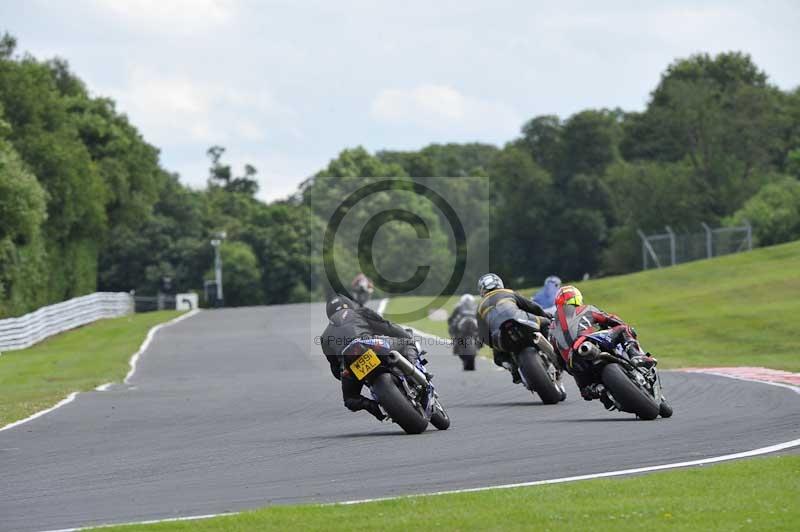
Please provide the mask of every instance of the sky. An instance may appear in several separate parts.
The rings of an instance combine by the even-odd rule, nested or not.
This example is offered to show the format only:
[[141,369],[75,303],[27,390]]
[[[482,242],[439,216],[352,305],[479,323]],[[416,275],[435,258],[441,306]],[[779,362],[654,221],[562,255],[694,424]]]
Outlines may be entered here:
[[18,49],[42,59],[64,57],[94,96],[110,96],[150,143],[160,148],[162,165],[192,187],[204,187],[208,173],[207,147],[226,146],[225,160],[238,175],[246,162],[259,170],[260,198],[269,201],[292,195],[300,182],[322,168],[344,148],[362,146],[368,149],[417,149],[434,142],[484,142],[501,145],[517,136],[523,123],[536,115],[556,114],[564,118],[585,108],[643,109],[662,72],[672,61],[699,52],[745,51],[769,76],[772,83],[786,90],[800,86],[800,2],[793,1],[584,1],[440,1],[436,2],[199,0],[7,0],[0,2],[0,29],[18,37]]

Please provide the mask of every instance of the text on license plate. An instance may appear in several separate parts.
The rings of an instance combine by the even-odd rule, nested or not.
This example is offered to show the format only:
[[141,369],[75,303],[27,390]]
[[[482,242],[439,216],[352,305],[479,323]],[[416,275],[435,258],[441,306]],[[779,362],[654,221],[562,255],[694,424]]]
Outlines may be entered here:
[[351,370],[357,379],[361,380],[373,370],[381,364],[380,359],[372,349],[369,349],[353,362],[349,365]]

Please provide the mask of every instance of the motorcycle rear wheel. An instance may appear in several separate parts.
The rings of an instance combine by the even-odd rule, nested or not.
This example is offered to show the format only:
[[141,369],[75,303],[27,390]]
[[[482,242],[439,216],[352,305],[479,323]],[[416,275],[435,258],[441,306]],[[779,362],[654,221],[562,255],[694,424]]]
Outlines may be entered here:
[[377,399],[392,420],[399,425],[407,434],[420,434],[427,428],[428,422],[412,404],[408,398],[395,381],[395,377],[389,373],[381,373],[373,380],[371,385]]
[[659,403],[644,390],[631,380],[619,364],[612,363],[603,367],[601,376],[603,383],[624,411],[636,414],[640,419],[652,420],[658,417],[660,409]]
[[466,355],[461,355],[460,357],[462,361],[463,371],[475,371],[475,357],[473,354],[472,356]]
[[521,351],[517,356],[518,363],[520,372],[523,374],[525,382],[541,397],[543,404],[556,404],[562,400],[562,393],[554,382],[550,379],[539,353],[535,348],[530,347]]

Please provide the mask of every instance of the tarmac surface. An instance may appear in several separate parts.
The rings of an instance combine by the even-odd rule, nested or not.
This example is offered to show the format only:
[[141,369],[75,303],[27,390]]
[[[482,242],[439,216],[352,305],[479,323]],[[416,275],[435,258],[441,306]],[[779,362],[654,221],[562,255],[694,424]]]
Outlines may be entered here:
[[313,338],[325,327],[323,305],[290,305],[206,311],[160,331],[141,359],[130,384],[114,384],[108,391],[81,393],[75,401],[44,416],[0,434],[0,531],[44,530],[236,511],[268,505],[341,501],[533,481],[699,459],[762,447],[800,438],[800,397],[789,389],[701,374],[662,372],[665,392],[676,410],[671,420],[639,421],[629,414],[605,411],[598,402],[583,402],[571,381],[566,402],[547,407],[490,362],[481,359],[475,372],[464,372],[446,346],[429,345],[429,368],[453,423],[447,432],[432,428],[418,436],[406,436],[396,424],[379,423],[366,412],[351,413],[343,407],[339,388]]

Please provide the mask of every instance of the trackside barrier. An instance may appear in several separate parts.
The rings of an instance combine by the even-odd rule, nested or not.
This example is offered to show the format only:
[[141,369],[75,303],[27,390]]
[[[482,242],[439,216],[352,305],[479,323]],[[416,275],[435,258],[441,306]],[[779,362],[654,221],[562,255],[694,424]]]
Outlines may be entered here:
[[0,320],[0,351],[24,349],[48,337],[73,328],[90,323],[102,318],[118,317],[132,313],[134,308],[132,295],[124,292],[98,292],[92,294],[75,298],[52,305],[46,306],[20,317]]

